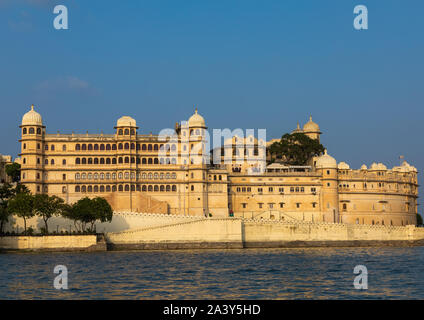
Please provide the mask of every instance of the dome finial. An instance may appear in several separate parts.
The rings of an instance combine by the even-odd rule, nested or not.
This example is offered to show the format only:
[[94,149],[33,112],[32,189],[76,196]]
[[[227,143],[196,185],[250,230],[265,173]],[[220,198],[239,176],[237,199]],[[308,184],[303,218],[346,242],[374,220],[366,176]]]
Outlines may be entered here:
[[312,122],[312,115],[310,115],[309,120],[310,121]]
[[198,112],[198,110],[196,106],[197,105],[194,105],[195,107],[195,114],[199,113]]
[[34,105],[32,103],[31,107],[31,111],[34,111]]
[[324,154],[327,155],[328,153],[327,154],[327,149],[324,149]]
[[297,129],[300,129],[300,124],[301,123],[297,122]]

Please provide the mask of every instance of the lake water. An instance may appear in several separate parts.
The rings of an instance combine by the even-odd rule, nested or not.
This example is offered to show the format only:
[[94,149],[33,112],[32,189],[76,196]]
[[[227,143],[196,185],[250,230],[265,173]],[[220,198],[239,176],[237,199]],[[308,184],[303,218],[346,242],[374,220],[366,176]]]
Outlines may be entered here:
[[[403,248],[337,248],[279,249],[212,250],[153,251],[86,253],[50,253],[0,254],[0,299],[385,299],[424,299],[424,247],[407,247]],[[353,272],[355,265],[366,265],[368,272],[368,290],[355,290],[352,282],[356,276]],[[52,284],[56,275],[52,272],[56,265],[65,265],[68,270],[68,290],[56,290]]]

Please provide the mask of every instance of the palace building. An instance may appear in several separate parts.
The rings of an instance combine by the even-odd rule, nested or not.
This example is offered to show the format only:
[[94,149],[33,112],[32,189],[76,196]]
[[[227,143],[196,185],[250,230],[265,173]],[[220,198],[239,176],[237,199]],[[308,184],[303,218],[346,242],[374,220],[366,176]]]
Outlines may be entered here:
[[[265,159],[265,147],[276,140],[267,142],[250,136],[241,138],[233,136],[211,163],[206,141],[207,129],[204,118],[197,111],[187,120],[175,125],[174,136],[164,140],[161,135],[142,134],[133,118],[126,116],[119,118],[112,134],[47,134],[41,115],[32,108],[22,117],[21,130],[21,181],[34,193],[45,193],[61,197],[68,203],[72,203],[84,197],[104,196],[116,212],[135,212],[201,216],[225,217],[232,216],[250,219],[293,220],[358,224],[403,225],[416,224],[418,188],[416,168],[405,162],[401,165],[390,169],[380,163],[374,163],[368,168],[364,165],[358,170],[351,169],[346,162],[338,162],[327,153],[313,159],[309,166],[285,166],[276,162],[267,166],[256,159]],[[302,132],[314,139],[320,139],[320,127],[310,119],[301,130],[299,126],[293,132]],[[215,159],[224,160],[216,165]]]

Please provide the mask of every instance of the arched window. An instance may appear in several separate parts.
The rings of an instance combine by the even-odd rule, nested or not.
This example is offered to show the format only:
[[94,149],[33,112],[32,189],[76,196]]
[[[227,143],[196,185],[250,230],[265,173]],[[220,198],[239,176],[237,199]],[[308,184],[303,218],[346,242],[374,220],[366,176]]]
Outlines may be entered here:
[[80,192],[80,186],[76,186],[75,188],[75,192]]
[[62,151],[66,151],[66,145],[62,145]]
[[123,173],[120,172],[118,175],[118,179],[123,179]]
[[142,164],[147,164],[147,162],[146,158],[142,158]]
[[148,151],[152,151],[152,146],[150,143],[148,146]]
[[55,151],[55,145],[51,145],[51,151]]
[[125,143],[124,149],[127,150],[129,149],[129,143]]
[[118,145],[118,149],[121,150],[123,149],[123,147],[122,143],[119,143]]
[[140,164],[141,160],[138,156],[136,161],[138,161],[135,163]]
[[100,158],[99,164],[100,163],[101,164],[105,164],[105,159],[104,158]]
[[75,164],[79,165],[81,162],[80,158],[76,158],[75,163]]
[[77,173],[75,175],[75,180],[79,180],[80,179],[80,175],[81,174]]
[[112,158],[112,164],[116,164],[117,163],[116,158]]
[[112,175],[112,179],[115,180],[116,180],[116,173],[113,173]]
[[99,159],[98,158],[94,158],[94,164],[99,164]]
[[95,151],[99,150],[99,145],[98,144],[94,144],[94,150],[97,150]]
[[49,149],[48,145],[46,143],[45,148],[45,150],[48,151]]
[[159,189],[158,185],[155,185],[154,188],[154,192],[158,192],[159,190]]
[[137,191],[141,191],[141,186],[139,185],[137,185],[136,188]]
[[88,158],[88,164],[93,164],[93,159],[92,158]]
[[158,173],[154,173],[154,179],[157,180],[158,178]]
[[112,150],[117,150],[117,148],[116,144],[113,144],[112,146]]
[[134,150],[135,148],[135,144],[133,143],[131,143],[131,149]]
[[154,146],[154,151],[158,151],[159,147],[156,143]]
[[106,164],[110,165],[111,163],[111,159],[110,158],[106,158]]
[[100,144],[100,150],[105,150],[105,145],[104,144]]
[[129,157],[125,157],[125,163],[129,163]]
[[147,149],[147,148],[146,144],[142,144],[142,151],[148,150]]
[[35,132],[34,128],[30,127],[32,128],[29,128],[29,134],[34,134]]
[[94,186],[94,191],[96,194],[99,190],[98,186]]
[[172,186],[172,191],[175,192],[177,191],[177,186],[175,185]]
[[148,158],[148,164],[152,164],[153,161],[152,158]]
[[92,144],[88,144],[87,150],[88,149],[89,150],[93,150],[93,148]]
[[62,165],[66,165],[66,159],[63,159],[62,161]]
[[86,158],[82,158],[81,160],[81,164],[86,164],[87,162]]
[[191,191],[194,191],[194,185],[191,186]]
[[171,187],[172,186],[168,185],[166,187],[166,192],[170,192],[171,191]]
[[111,145],[109,144],[106,145],[106,150],[109,150],[107,151],[111,150]]
[[136,150],[140,150],[140,146],[141,148],[140,144],[137,143],[136,146]]
[[41,134],[41,128],[37,128],[37,134]]
[[81,192],[84,192],[85,194],[86,190],[86,186],[82,186],[81,188]]
[[129,135],[129,129],[125,129],[125,135]]
[[87,148],[86,144],[82,144],[81,146],[81,150],[87,150]]
[[154,158],[154,164],[159,164],[159,162],[158,158]]
[[171,151],[176,151],[176,145],[174,144],[172,144],[171,149]]
[[119,128],[118,135],[123,135],[123,131],[124,130],[120,129]]
[[119,184],[118,191],[122,192],[123,191],[123,187],[124,186],[120,185]]
[[135,185],[131,185],[131,191],[134,192],[135,190]]
[[150,192],[153,191],[153,188],[150,184],[148,187],[148,191]]
[[27,134],[27,128],[23,128],[23,133],[24,135]]
[[147,189],[146,185],[143,185],[142,187],[142,191],[145,192],[147,191]]
[[104,186],[100,186],[100,192],[105,192],[105,187]]
[[176,173],[172,173],[172,179],[176,179]]
[[109,186],[110,185],[106,186],[106,192],[110,192],[111,191],[111,187]]
[[51,165],[54,165],[55,164],[54,159],[51,159]]
[[81,174],[81,179],[84,180],[86,179],[86,174],[84,173]]
[[123,158],[121,157],[118,158],[118,163],[121,164],[123,163]]
[[87,188],[87,192],[92,192],[92,186],[88,186]]
[[135,163],[135,158],[133,157],[131,157],[131,163]]
[[160,192],[164,192],[165,190],[165,188],[162,184],[160,187]]

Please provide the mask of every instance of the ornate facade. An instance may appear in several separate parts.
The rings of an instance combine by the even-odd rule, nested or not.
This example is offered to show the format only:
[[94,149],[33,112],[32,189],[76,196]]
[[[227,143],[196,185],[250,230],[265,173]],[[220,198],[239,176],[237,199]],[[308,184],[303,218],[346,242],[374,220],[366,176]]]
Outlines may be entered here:
[[[416,169],[405,162],[400,166],[388,169],[382,164],[372,164],[368,169],[365,165],[358,170],[353,170],[344,162],[339,163],[327,153],[314,159],[310,166],[297,167],[274,164],[258,169],[249,159],[264,156],[261,146],[271,144],[249,137],[241,139],[246,147],[240,151],[232,146],[238,142],[234,140],[229,151],[224,146],[221,158],[225,164],[212,165],[205,161],[205,154],[209,154],[205,143],[206,127],[204,118],[196,111],[187,122],[176,123],[174,139],[163,140],[160,135],[140,134],[135,119],[125,116],[117,121],[114,134],[48,134],[39,113],[33,108],[23,116],[21,127],[21,181],[34,193],[46,193],[62,197],[67,203],[72,203],[85,196],[104,196],[116,211],[163,213],[190,215],[234,216],[257,219],[286,219],[367,224],[404,225],[416,223],[418,189]],[[300,131],[315,139],[319,139],[321,133],[319,127],[311,118]]]

